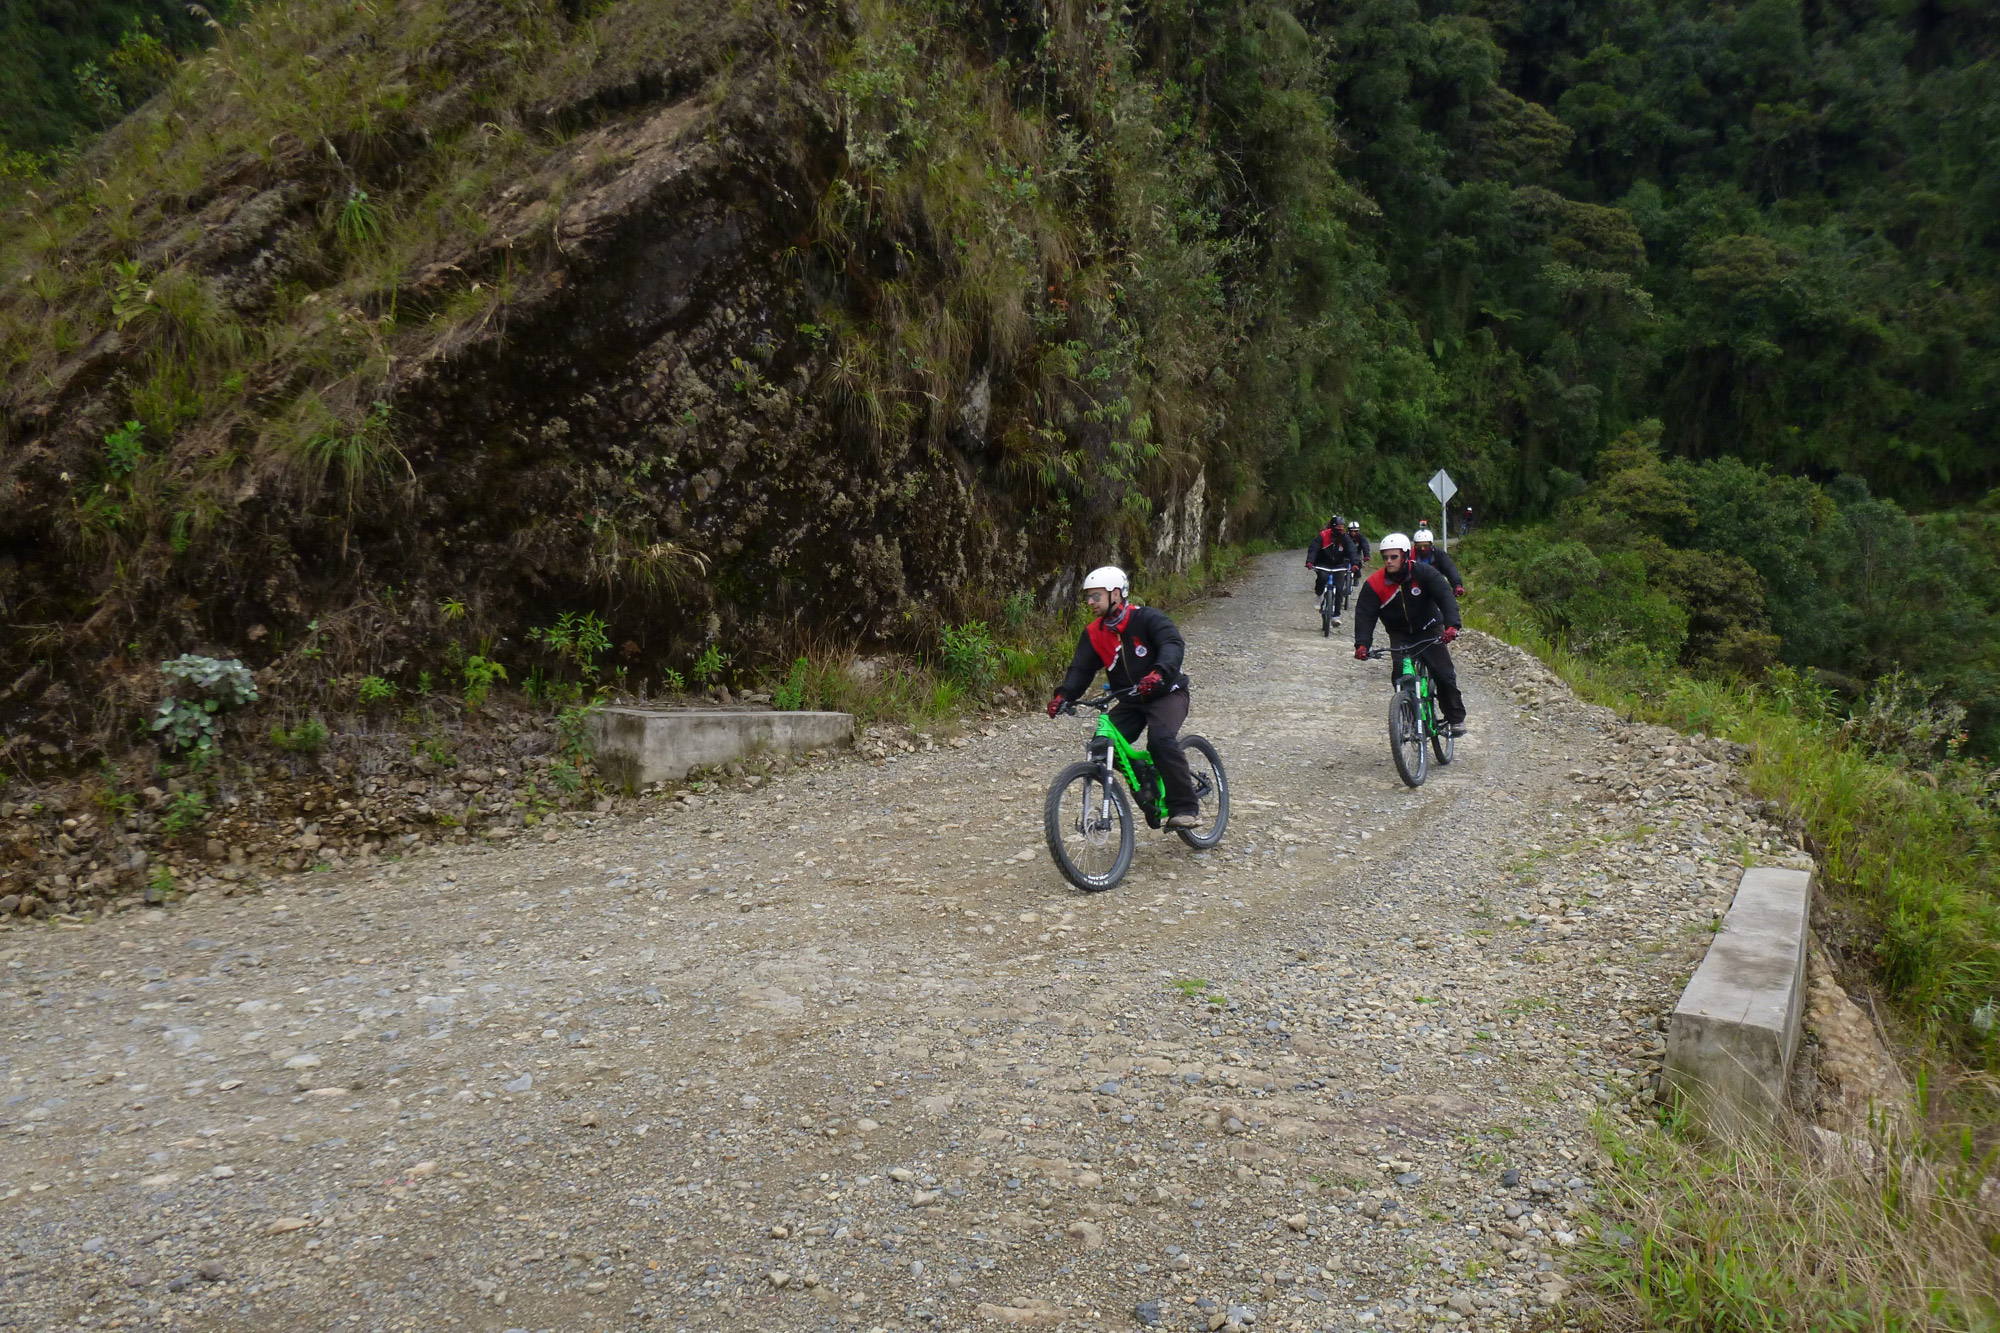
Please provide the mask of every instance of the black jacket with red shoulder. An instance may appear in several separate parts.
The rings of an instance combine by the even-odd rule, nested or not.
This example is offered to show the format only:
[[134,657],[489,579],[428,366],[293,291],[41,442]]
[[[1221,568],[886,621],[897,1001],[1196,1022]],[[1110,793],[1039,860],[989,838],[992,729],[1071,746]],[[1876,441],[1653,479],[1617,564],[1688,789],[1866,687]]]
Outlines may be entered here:
[[1445,626],[1462,626],[1460,609],[1447,576],[1431,565],[1405,560],[1406,578],[1392,581],[1385,569],[1378,568],[1363,581],[1354,605],[1355,643],[1371,644],[1378,618],[1390,635],[1392,643],[1434,636]]
[[1173,690],[1188,684],[1181,668],[1185,652],[1184,638],[1169,617],[1159,610],[1128,603],[1117,620],[1109,625],[1101,616],[1092,619],[1081,636],[1069,670],[1056,693],[1069,700],[1080,698],[1100,670],[1104,670],[1112,690],[1128,689],[1149,673],[1158,670]]
[[1309,544],[1306,554],[1308,564],[1336,568],[1354,563],[1360,558],[1344,529],[1329,527],[1319,532]]

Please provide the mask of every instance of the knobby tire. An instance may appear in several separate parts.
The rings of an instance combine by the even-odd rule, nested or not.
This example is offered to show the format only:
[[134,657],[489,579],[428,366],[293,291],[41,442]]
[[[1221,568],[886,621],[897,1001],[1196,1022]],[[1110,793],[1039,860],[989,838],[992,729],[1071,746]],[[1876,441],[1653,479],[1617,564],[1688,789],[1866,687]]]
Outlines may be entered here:
[[[1135,821],[1130,798],[1122,785],[1114,779],[1107,784],[1102,766],[1081,760],[1063,769],[1052,783],[1045,801],[1045,834],[1051,855],[1063,877],[1085,892],[1100,892],[1116,886],[1129,870],[1135,847]],[[1085,867],[1071,853],[1071,839],[1080,850],[1093,845],[1110,851],[1110,865]],[[1108,785],[1116,828],[1106,826],[1084,829],[1082,820],[1098,821]]]
[[1406,682],[1398,685],[1392,697],[1388,718],[1388,731],[1395,765],[1402,781],[1412,789],[1421,786],[1427,778],[1428,763],[1414,683]]
[[1211,848],[1219,844],[1226,829],[1229,811],[1228,783],[1225,769],[1215,748],[1207,739],[1198,735],[1189,735],[1181,738],[1182,749],[1187,753],[1197,795],[1199,824],[1195,828],[1175,830],[1187,845],[1199,850]]

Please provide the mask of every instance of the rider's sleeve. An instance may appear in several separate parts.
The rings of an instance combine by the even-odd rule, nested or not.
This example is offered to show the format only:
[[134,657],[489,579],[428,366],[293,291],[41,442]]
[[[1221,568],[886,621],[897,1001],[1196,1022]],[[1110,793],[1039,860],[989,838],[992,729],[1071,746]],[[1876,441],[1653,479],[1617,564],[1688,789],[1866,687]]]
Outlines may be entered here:
[[1435,554],[1436,565],[1454,587],[1462,586],[1464,581],[1455,564],[1446,552],[1440,549]]
[[1070,700],[1081,698],[1102,665],[1087,632],[1079,636],[1078,645],[1066,676],[1056,689],[1056,693]]
[[1322,548],[1319,536],[1315,535],[1309,543],[1306,554],[1308,562],[1312,564],[1319,564]]
[[1381,607],[1380,599],[1372,585],[1364,582],[1355,598],[1353,607],[1355,643],[1359,645],[1371,643]]
[[1411,566],[1416,576],[1424,579],[1427,592],[1436,599],[1446,624],[1462,628],[1461,612],[1452,588],[1452,582],[1439,568],[1418,563]]
[[1181,670],[1185,654],[1185,641],[1177,626],[1163,613],[1151,608],[1146,608],[1147,619],[1146,636],[1152,642],[1156,656],[1150,668],[1159,670],[1170,682],[1176,679]]

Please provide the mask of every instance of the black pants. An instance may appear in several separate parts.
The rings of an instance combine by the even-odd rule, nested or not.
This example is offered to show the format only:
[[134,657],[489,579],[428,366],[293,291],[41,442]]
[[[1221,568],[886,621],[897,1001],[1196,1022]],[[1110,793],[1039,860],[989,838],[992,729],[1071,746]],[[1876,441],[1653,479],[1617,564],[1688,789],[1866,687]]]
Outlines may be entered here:
[[[1465,722],[1466,711],[1462,694],[1459,690],[1454,666],[1447,647],[1441,643],[1435,643],[1416,655],[1429,669],[1447,724],[1459,725]],[[1392,646],[1396,646],[1395,638],[1392,634]]]
[[1191,771],[1177,736],[1188,715],[1190,703],[1187,689],[1178,689],[1145,701],[1131,700],[1120,704],[1110,712],[1110,720],[1128,743],[1135,741],[1142,729],[1148,731],[1148,750],[1162,783],[1169,815],[1198,813]]
[[[1316,576],[1314,593],[1316,598],[1322,595],[1329,579],[1337,578],[1344,583],[1348,580],[1349,576],[1345,570],[1335,574],[1331,574],[1315,569]],[[1345,587],[1339,599],[1344,603],[1345,599]]]

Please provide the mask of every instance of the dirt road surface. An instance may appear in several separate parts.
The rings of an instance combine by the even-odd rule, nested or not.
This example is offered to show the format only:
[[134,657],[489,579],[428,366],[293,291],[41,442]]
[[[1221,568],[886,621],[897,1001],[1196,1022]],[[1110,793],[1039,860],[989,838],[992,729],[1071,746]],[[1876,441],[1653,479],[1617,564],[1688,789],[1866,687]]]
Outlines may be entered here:
[[1786,851],[1730,785],[1729,755],[1580,705],[1532,659],[1474,634],[1457,650],[1474,726],[1457,763],[1414,792],[1396,781],[1385,742],[1386,672],[1320,635],[1306,571],[1276,555],[1182,619],[1196,692],[1191,727],[1216,741],[1233,777],[1234,815],[1224,846],[1205,855],[1148,831],[1122,887],[1086,897],[1060,881],[1041,842],[1040,802],[1051,775],[1081,750],[1087,723],[1025,715],[958,744],[872,763],[853,755],[523,846],[421,856],[380,870],[299,877],[264,895],[2,935],[6,1097],[0,1107],[1,1327],[426,1330],[802,1329],[1531,1327],[1562,1320],[1561,1258],[1590,1203],[1596,1150],[1589,1117],[1642,1110],[1662,1045],[1654,1024],[1676,995],[1744,856]]

